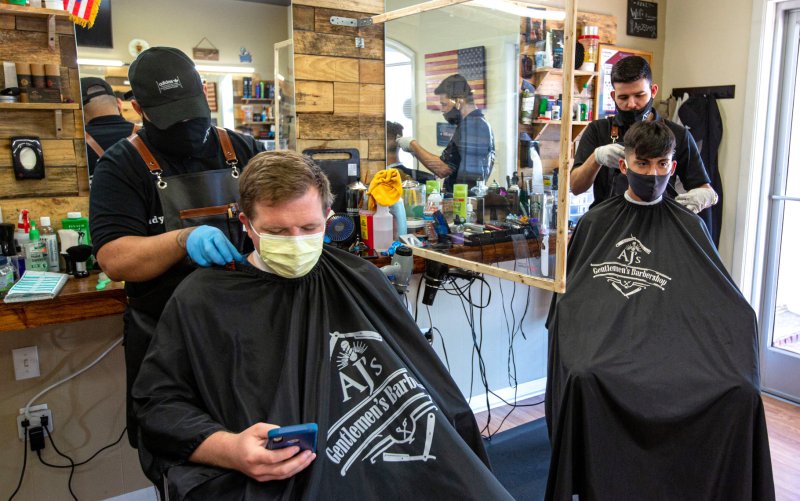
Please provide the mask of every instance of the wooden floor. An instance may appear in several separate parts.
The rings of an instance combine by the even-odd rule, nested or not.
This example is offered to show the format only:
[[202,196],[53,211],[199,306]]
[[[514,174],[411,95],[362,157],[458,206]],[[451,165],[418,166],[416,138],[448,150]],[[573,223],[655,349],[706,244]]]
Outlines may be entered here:
[[[800,407],[765,395],[764,400],[773,469],[777,501],[800,501]],[[484,429],[490,413],[484,412],[475,415],[484,436],[509,429],[534,420],[544,417],[544,405],[541,397],[520,402],[500,426],[501,422],[512,407],[506,406],[491,409],[491,418],[488,429]],[[519,405],[532,405],[525,407]]]

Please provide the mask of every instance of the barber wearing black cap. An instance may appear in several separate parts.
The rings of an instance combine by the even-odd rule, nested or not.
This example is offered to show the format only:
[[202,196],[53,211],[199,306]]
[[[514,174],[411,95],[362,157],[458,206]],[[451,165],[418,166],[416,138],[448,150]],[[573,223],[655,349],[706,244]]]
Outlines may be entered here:
[[116,96],[111,86],[104,79],[95,77],[85,77],[80,80],[82,96],[85,131],[86,152],[88,164],[90,184],[92,182],[94,170],[99,157],[103,155],[104,151],[118,141],[127,137],[134,133],[138,127],[123,118],[121,114],[122,108],[121,100]]
[[[213,127],[202,81],[191,60],[178,49],[155,47],[142,52],[130,66],[128,75],[134,96],[133,107],[143,118],[143,129],[109,148],[97,163],[90,198],[90,226],[96,258],[107,275],[114,280],[125,280],[129,303],[125,313],[125,350],[128,396],[162,309],[176,287],[197,266],[225,265],[233,261],[241,261],[245,237],[238,219],[238,175],[251,157],[263,149],[253,139],[225,129]],[[136,448],[138,431],[128,398],[128,433],[131,444]]]
[[456,125],[456,129],[452,138],[439,157],[428,151],[412,138],[402,137],[397,140],[397,145],[405,151],[411,153],[426,167],[439,177],[445,178],[444,188],[451,192],[455,183],[464,183],[471,187],[475,186],[477,180],[486,180],[491,173],[495,158],[495,143],[492,129],[482,112],[475,105],[473,92],[465,77],[459,74],[453,74],[444,79],[434,91],[439,99],[444,118],[452,125]]

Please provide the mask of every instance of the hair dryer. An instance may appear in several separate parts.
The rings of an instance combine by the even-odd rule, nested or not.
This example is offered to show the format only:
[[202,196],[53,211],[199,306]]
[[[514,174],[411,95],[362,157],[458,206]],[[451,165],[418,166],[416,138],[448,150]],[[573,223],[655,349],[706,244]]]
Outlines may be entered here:
[[433,304],[436,294],[448,273],[449,268],[447,264],[431,260],[426,261],[426,266],[424,274],[425,284],[425,288],[422,303],[429,306]]

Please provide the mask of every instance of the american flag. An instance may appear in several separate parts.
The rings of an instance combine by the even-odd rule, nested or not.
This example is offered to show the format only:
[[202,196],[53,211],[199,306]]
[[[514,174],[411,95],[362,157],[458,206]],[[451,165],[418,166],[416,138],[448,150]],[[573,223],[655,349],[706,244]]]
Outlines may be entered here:
[[425,56],[426,98],[427,110],[440,110],[439,98],[433,93],[437,86],[448,76],[458,73],[466,78],[472,90],[476,106],[482,109],[486,109],[485,69],[486,71],[485,46],[479,46],[470,48],[427,54]]
[[91,28],[93,25],[98,11],[101,0],[63,0],[64,10],[70,13],[70,17],[73,22],[85,28]]

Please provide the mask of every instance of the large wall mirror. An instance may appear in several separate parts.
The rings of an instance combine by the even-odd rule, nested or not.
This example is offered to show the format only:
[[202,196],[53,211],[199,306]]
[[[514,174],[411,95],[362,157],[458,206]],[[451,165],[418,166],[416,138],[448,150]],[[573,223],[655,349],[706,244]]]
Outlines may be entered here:
[[[80,77],[103,77],[123,100],[121,113],[129,121],[141,124],[141,119],[124,98],[130,87],[127,77],[128,66],[142,49],[153,46],[168,46],[180,49],[194,60],[208,91],[212,120],[215,125],[250,134],[266,142],[267,147],[274,147],[276,109],[274,105],[274,84],[275,44],[290,38],[290,0],[174,0],[167,2],[156,0],[125,1],[119,0],[103,0],[94,29],[87,30],[83,38],[78,28],[78,57]],[[253,85],[245,90],[246,80],[252,81]],[[265,82],[263,91],[258,85],[261,81]]]
[[[571,115],[542,124],[521,123],[521,95],[524,80],[530,85],[532,77],[520,63],[533,58],[536,49],[530,31],[531,19],[546,20],[557,32],[556,50],[560,68],[547,74],[551,81],[537,80],[535,85],[557,90],[556,95],[564,109],[572,109],[571,97],[575,84],[575,2],[570,0],[557,7],[544,7],[525,2],[505,0],[457,2],[444,0],[421,3],[413,0],[386,0],[386,14],[372,19],[385,20],[385,61],[387,140],[387,165],[396,162],[407,168],[406,174],[423,184],[433,173],[442,178],[442,163],[459,170],[455,188],[445,181],[441,213],[450,224],[459,212],[468,212],[468,224],[449,230],[433,221],[439,242],[413,251],[422,257],[551,290],[564,291],[566,274],[565,257],[568,227],[568,174],[574,131]],[[530,158],[532,138],[540,139],[535,148],[549,148],[552,159],[536,165]],[[489,175],[479,182],[482,165],[492,165]],[[410,218],[415,216],[415,208],[407,207]],[[467,196],[463,195],[462,183],[467,183]],[[427,198],[432,187],[429,183],[424,191]],[[413,155],[403,150],[409,142]],[[541,135],[546,125],[551,132]]]

